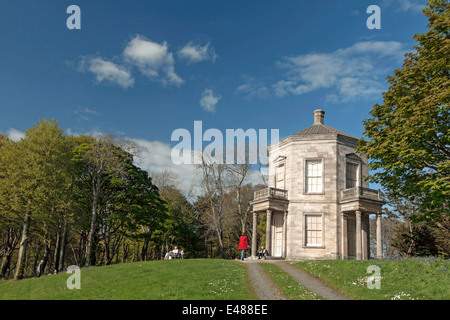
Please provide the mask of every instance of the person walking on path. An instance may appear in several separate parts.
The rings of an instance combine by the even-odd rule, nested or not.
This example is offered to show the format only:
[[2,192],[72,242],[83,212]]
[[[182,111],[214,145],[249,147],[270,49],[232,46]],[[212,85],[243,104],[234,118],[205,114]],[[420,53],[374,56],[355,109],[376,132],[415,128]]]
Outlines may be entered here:
[[244,232],[240,238],[239,243],[238,249],[241,250],[241,260],[244,260],[245,252],[248,248],[248,241],[246,233]]

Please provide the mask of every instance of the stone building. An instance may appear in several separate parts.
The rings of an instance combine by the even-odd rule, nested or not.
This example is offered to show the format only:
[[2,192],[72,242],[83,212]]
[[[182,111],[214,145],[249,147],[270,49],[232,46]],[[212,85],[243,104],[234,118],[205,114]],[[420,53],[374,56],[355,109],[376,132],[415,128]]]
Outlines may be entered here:
[[290,260],[307,259],[369,259],[369,215],[374,214],[377,219],[377,258],[382,258],[381,227],[381,211],[384,203],[381,199],[379,191],[369,188],[369,183],[362,178],[368,174],[368,159],[364,156],[356,153],[358,138],[324,125],[324,111],[315,109],[313,125],[284,139],[269,147],[269,188],[255,192],[254,199],[251,203],[253,210],[252,256],[257,257],[256,231],[258,213],[265,212],[267,216],[266,242],[265,247],[271,257]]

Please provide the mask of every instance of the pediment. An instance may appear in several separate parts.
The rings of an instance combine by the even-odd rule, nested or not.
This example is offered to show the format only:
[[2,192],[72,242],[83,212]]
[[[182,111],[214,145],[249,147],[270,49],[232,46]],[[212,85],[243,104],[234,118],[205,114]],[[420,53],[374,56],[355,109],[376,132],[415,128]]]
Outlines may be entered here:
[[358,161],[362,161],[361,157],[354,153],[351,153],[346,155],[346,159]]

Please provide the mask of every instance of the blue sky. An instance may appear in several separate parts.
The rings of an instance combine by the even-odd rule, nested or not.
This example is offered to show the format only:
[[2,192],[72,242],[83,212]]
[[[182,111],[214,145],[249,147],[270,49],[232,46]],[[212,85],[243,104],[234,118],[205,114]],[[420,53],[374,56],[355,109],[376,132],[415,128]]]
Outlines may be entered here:
[[[359,137],[363,132],[362,121],[367,118],[373,105],[382,101],[381,94],[386,88],[386,77],[401,66],[404,53],[413,50],[413,34],[426,32],[427,19],[419,10],[425,6],[426,0],[365,0],[235,1],[231,0],[151,1],[81,1],[15,1],[1,2],[0,17],[0,131],[17,138],[41,118],[58,120],[61,128],[72,134],[109,132],[135,139],[148,148],[142,165],[147,169],[156,170],[171,167],[167,156],[174,143],[170,141],[172,132],[179,127],[193,131],[193,121],[202,120],[204,129],[279,129],[281,139],[307,127],[313,123],[312,110],[319,108],[325,110],[325,124]],[[68,5],[77,4],[81,10],[81,30],[69,30],[66,25]],[[366,8],[377,4],[381,10],[381,30],[368,30]],[[178,168],[176,173],[189,179],[192,171]]]

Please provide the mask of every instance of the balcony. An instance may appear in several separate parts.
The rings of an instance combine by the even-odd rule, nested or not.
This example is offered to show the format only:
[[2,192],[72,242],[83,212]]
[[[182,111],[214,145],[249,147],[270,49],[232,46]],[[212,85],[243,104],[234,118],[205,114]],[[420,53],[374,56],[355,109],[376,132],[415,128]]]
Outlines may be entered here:
[[341,201],[352,200],[361,199],[382,200],[381,197],[380,191],[378,190],[371,189],[362,187],[356,187],[347,189],[341,191]]
[[254,193],[254,200],[256,200],[266,198],[272,198],[287,199],[288,194],[287,190],[273,188],[269,187],[264,189],[259,190]]
[[363,187],[355,187],[347,189],[341,191],[341,197],[340,202],[342,206],[343,211],[360,210],[372,212],[376,212],[381,211],[381,206],[386,203],[382,200],[380,191]]
[[251,203],[255,211],[262,211],[267,210],[282,211],[287,210],[288,204],[289,203],[288,198],[288,191],[286,190],[269,187],[264,189],[259,190],[254,193],[254,199]]

